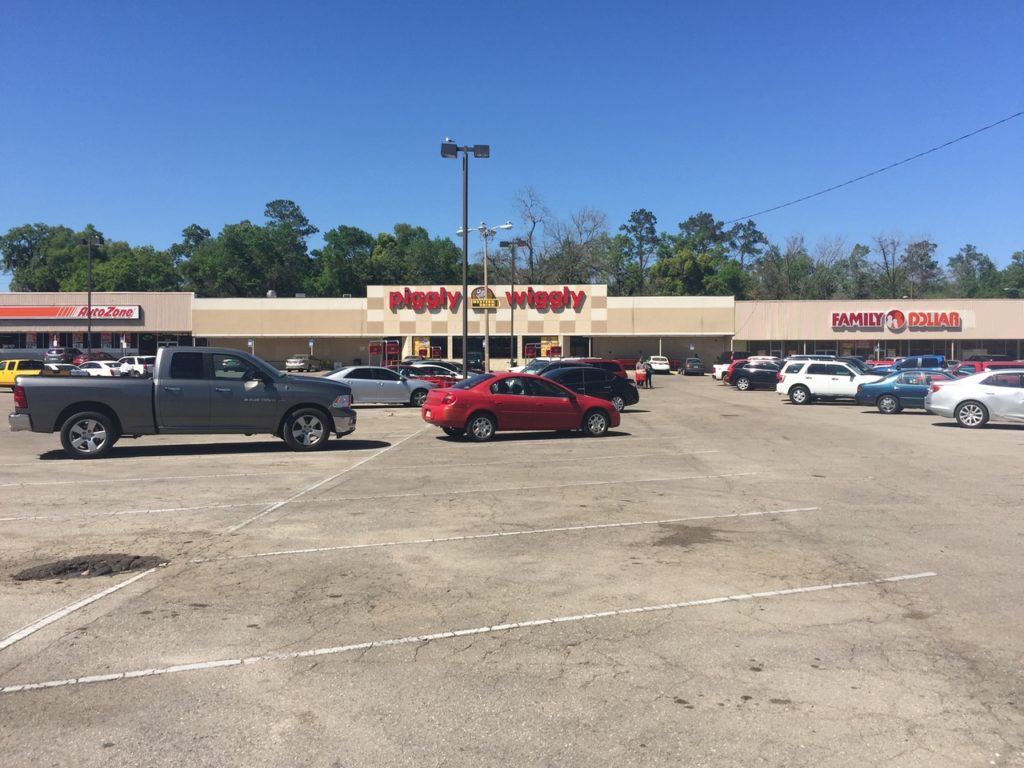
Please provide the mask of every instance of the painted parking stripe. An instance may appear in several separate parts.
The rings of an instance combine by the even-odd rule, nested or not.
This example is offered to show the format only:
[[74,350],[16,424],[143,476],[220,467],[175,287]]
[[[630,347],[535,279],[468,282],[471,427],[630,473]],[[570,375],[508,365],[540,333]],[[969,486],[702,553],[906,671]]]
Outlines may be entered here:
[[90,484],[120,484],[132,482],[176,481],[185,480],[262,477],[281,475],[310,474],[317,471],[315,468],[304,470],[291,470],[245,473],[191,475],[165,475],[142,477],[110,477],[99,479],[76,479],[70,480],[5,483],[0,483],[0,488],[25,487],[39,487]]
[[[577,455],[561,459],[544,459],[545,466],[565,463],[577,464],[582,460],[588,463],[600,461],[609,461],[622,462],[622,454],[606,456]],[[679,451],[647,453],[640,454],[630,453],[630,459],[655,457],[676,458],[680,456],[692,456],[721,453],[719,450],[695,450],[693,451]],[[468,467],[505,466],[532,463],[533,459],[525,459],[520,462],[513,458],[507,458],[498,461],[478,462],[458,462],[459,468]],[[424,469],[422,464],[414,464],[410,465],[388,465],[386,470],[391,471]]]
[[264,663],[334,655],[463,637],[513,631],[551,625],[707,606],[724,603],[766,599],[786,596],[899,582],[935,577],[935,572],[916,573],[866,580],[814,585],[753,593],[744,593],[686,601],[513,622],[472,628],[448,630],[425,634],[283,653],[276,653],[229,659],[214,660],[169,666],[12,685],[0,687],[0,694],[9,694],[46,689],[91,684]]
[[160,566],[149,569],[107,589],[58,610],[19,630],[0,641],[0,651],[80,609],[85,607],[134,583],[157,570]]
[[[39,520],[76,520],[92,517],[173,513],[250,507],[268,504],[276,508],[295,501],[300,497],[355,468],[351,468],[321,481],[287,499],[279,501],[258,501],[229,504],[217,504],[180,507],[93,512],[71,515],[35,516],[0,517],[0,523],[5,522]],[[494,489],[496,493],[510,493],[574,487],[584,487],[610,485],[631,485],[649,483],[660,483],[753,476],[760,472],[739,472],[718,474],[656,477],[657,478],[567,482],[548,485],[528,485]],[[417,498],[436,496],[444,497],[479,493],[478,489],[459,490],[420,490],[402,493],[336,497],[319,497],[303,499],[303,503],[338,503],[373,500]]]
[[197,558],[189,561],[193,563],[204,563],[259,558],[339,552],[352,550],[460,542],[498,538],[590,531],[660,525],[716,519],[745,518],[814,511],[820,511],[820,506],[795,508],[682,517],[652,520],[590,524],[539,529],[528,529],[442,537],[342,545],[327,547],[272,551],[252,554],[228,555],[211,558]]
[[321,480],[294,494],[288,498],[271,504],[265,509],[249,518],[226,529],[225,533],[234,533],[274,512],[292,502],[324,485],[337,479],[401,445],[407,441],[423,433],[429,427],[425,425],[416,431],[348,467],[343,470]]

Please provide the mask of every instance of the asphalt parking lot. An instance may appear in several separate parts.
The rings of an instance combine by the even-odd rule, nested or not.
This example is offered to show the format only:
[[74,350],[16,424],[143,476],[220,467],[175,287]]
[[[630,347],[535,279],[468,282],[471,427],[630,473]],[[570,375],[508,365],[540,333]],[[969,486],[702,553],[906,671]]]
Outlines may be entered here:
[[[275,438],[147,438],[119,443],[108,460],[66,460],[56,435],[0,433],[0,747],[5,765],[90,766],[999,766],[1024,765],[1024,604],[1021,458],[1024,428],[1002,425],[967,431],[917,410],[887,417],[857,404],[788,405],[772,391],[737,392],[706,377],[661,376],[605,439],[512,433],[482,445],[446,438],[410,408],[361,407],[357,431],[318,454],[292,454]],[[95,552],[159,556],[166,566],[93,578],[13,581],[12,574],[34,565]],[[11,411],[11,394],[1,393],[0,410]]]

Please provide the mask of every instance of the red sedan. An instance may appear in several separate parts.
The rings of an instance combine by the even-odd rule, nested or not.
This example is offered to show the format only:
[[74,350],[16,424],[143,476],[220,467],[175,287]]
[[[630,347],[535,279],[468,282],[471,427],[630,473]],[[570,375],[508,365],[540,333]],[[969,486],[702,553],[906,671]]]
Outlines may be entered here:
[[440,427],[449,436],[467,435],[473,441],[488,441],[498,431],[541,430],[569,431],[580,430],[587,436],[604,436],[610,427],[617,427],[621,421],[619,415],[608,401],[576,393],[551,380],[531,374],[509,373],[481,374],[448,388],[431,390],[421,410],[422,417],[426,422]]

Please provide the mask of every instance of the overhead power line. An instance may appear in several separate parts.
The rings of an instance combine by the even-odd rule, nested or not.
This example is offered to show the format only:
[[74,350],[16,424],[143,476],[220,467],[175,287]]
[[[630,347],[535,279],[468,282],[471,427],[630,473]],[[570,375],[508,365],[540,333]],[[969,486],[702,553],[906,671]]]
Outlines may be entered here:
[[779,205],[727,221],[726,225],[735,223],[785,208],[855,183],[917,159],[967,139],[1023,115],[1023,110],[1002,119],[939,145],[899,161],[844,182],[819,191]]

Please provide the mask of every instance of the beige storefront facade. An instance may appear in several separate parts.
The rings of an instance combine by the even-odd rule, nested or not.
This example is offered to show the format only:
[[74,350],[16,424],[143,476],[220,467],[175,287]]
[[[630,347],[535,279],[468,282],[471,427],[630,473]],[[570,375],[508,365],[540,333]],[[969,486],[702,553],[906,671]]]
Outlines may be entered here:
[[[488,297],[481,286],[472,286],[470,293],[497,306],[488,308],[470,306],[468,323],[469,353],[482,355],[488,339],[492,368],[500,370],[528,356],[558,352],[567,355],[635,358],[642,355],[661,354],[677,359],[698,354],[707,360],[728,347],[733,325],[735,303],[732,297],[609,297],[604,284],[588,285],[492,286]],[[307,352],[311,341],[314,354],[329,361],[344,362],[375,360],[378,343],[390,358],[420,354],[462,358],[462,286],[368,286],[366,299],[194,299],[193,334],[207,344],[245,348],[251,339],[255,353],[275,362],[298,352]]]
[[904,300],[859,300],[736,302],[734,348],[782,355],[817,352],[887,359],[899,356],[938,353],[952,359],[965,359],[975,354],[1006,354],[1018,359],[1023,352],[1021,346],[1024,335],[1024,301],[1017,299],[972,299]]
[[[779,354],[824,352],[886,358],[910,354],[941,353],[958,360],[980,353],[1024,355],[1024,299],[851,301],[736,301],[731,297],[611,297],[604,284],[511,286],[471,287],[468,329],[470,355],[482,355],[487,340],[494,370],[541,353],[633,359],[641,355],[663,354],[677,361],[696,355],[709,362],[727,348]],[[151,353],[161,345],[188,344],[252,348],[254,353],[278,365],[295,353],[310,351],[333,364],[417,355],[462,357],[462,286],[368,286],[366,298],[302,298],[204,299],[188,293],[93,293],[93,347]],[[47,346],[85,346],[87,296],[83,293],[0,293],[0,340],[5,358],[21,353],[40,354]]]

